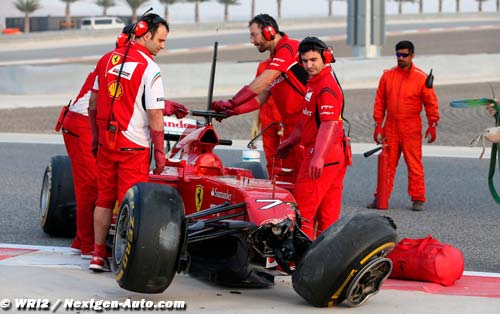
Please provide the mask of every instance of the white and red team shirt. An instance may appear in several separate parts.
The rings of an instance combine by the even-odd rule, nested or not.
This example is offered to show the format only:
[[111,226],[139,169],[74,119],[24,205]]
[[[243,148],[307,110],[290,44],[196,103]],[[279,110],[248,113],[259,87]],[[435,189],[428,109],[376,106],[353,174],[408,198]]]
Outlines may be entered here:
[[[333,140],[334,144],[339,142],[343,139],[342,120],[341,114],[343,103],[343,95],[330,66],[326,66],[320,73],[310,79],[307,84],[306,95],[304,99],[302,112],[305,123],[303,126],[301,136],[301,144],[307,149],[314,147],[319,128],[319,124],[323,121],[337,121],[341,124]],[[329,155],[325,158],[325,162],[329,162],[334,157]],[[333,152],[335,150],[329,150]]]
[[[97,121],[99,128],[106,128],[111,110],[114,120],[118,122],[120,133],[128,140],[142,147],[149,147],[150,139],[148,119],[146,109],[164,109],[164,96],[163,83],[159,67],[154,61],[152,56],[146,48],[138,44],[131,44],[120,78],[119,84],[117,88],[117,80],[127,47],[119,48],[106,55],[99,60],[96,70],[97,74],[93,89],[98,92],[97,103]],[[112,100],[116,92],[116,98],[111,108]]]
[[88,116],[88,111],[90,95],[95,81],[96,75],[96,70],[94,69],[87,77],[80,91],[75,100],[69,107],[69,111],[83,115]]
[[266,69],[282,71],[282,73],[270,86],[270,91],[276,104],[277,109],[281,115],[284,123],[287,124],[296,124],[301,117],[301,113],[303,96],[297,89],[300,89],[300,86],[295,88],[289,83],[285,77],[285,75],[294,75],[289,72],[291,67],[297,63],[297,59],[299,42],[297,40],[289,39],[288,35],[283,35],[277,45],[274,54],[270,57],[271,60],[266,67]]

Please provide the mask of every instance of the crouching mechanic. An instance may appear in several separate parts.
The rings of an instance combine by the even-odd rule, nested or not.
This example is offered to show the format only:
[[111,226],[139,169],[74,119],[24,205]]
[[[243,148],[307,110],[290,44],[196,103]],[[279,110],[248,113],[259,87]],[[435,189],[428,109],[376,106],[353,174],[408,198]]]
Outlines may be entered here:
[[95,238],[94,251],[89,268],[95,272],[110,271],[105,244],[106,237],[112,218],[112,213],[116,200],[122,200],[127,190],[136,183],[148,181],[149,168],[150,140],[153,144],[156,167],[152,173],[159,174],[163,171],[165,164],[163,122],[163,110],[180,118],[187,114],[187,109],[179,104],[164,101],[163,83],[158,65],[152,60],[165,45],[169,29],[166,20],[155,14],[150,14],[143,17],[134,27],[132,41],[127,46],[116,50],[100,59],[96,67],[97,75],[89,106],[89,115],[93,129],[94,143],[98,143],[97,156],[98,182],[98,193],[94,215],[94,224]]
[[[232,99],[225,101],[220,100],[212,102],[212,108],[216,111],[230,115],[236,115],[250,112],[258,109],[261,104],[265,104],[271,95],[283,122],[283,132],[285,137],[289,136],[301,118],[302,100],[305,94],[305,86],[307,78],[307,74],[297,62],[296,58],[299,42],[290,38],[285,33],[280,32],[276,21],[270,16],[266,14],[259,14],[249,21],[250,40],[253,45],[257,47],[260,52],[270,51],[270,61],[261,74],[256,77],[250,84],[243,87]],[[294,170],[289,178],[283,178],[291,182],[295,181],[302,159],[301,150],[293,149],[283,161],[282,167]]]
[[[295,187],[295,196],[302,220],[302,230],[312,239],[338,220],[341,209],[343,182],[347,167],[344,137],[342,113],[343,109],[343,92],[334,75],[331,65],[334,60],[332,51],[324,42],[315,37],[307,37],[299,44],[299,58],[309,75],[301,120],[290,136],[283,141],[278,148],[277,153],[281,159],[295,146],[301,146],[304,150],[304,159],[299,171]],[[317,232],[313,231],[317,222]]]

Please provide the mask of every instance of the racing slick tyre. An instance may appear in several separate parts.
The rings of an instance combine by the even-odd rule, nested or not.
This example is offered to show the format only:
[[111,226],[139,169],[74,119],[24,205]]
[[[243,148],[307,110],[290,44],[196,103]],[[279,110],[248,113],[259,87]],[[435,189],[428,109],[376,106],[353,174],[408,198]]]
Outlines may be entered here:
[[374,214],[359,214],[350,218],[344,218],[329,228],[316,239],[297,266],[296,270],[292,275],[292,282],[295,291],[311,304],[317,307],[330,307],[347,299],[347,306],[358,306],[365,302],[367,298],[377,293],[392,269],[392,263],[385,256],[395,247],[397,238],[396,227],[390,218]]
[[60,155],[51,158],[45,170],[40,197],[40,223],[43,231],[52,236],[73,237],[76,232],[76,204],[73,181],[71,165],[69,157]]
[[150,183],[138,183],[128,190],[120,207],[116,225],[116,231],[113,243],[112,256],[112,265],[116,280],[121,287],[131,291],[143,293],[161,293],[169,286],[177,270],[181,250],[184,239],[185,225],[183,202],[177,190],[169,186]]
[[246,169],[251,171],[255,179],[268,179],[268,174],[264,167],[263,167],[261,163],[257,162],[254,162],[246,161],[244,162],[240,162],[232,164],[231,167],[238,168]]

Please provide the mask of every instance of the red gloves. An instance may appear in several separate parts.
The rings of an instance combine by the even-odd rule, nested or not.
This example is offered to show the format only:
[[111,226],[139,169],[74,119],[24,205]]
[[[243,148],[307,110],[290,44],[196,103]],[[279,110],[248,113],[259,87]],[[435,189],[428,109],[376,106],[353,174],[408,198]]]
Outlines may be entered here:
[[96,118],[97,116],[97,110],[94,110],[88,109],[88,114],[89,120],[92,136],[91,147],[91,151],[93,156],[96,157],[97,153],[99,140],[97,122]]
[[374,141],[378,144],[382,144],[382,143],[384,139],[384,132],[382,127],[381,124],[377,124],[379,123],[375,124],[375,128],[373,136]]
[[156,167],[153,171],[153,173],[157,175],[162,173],[165,167],[166,160],[164,150],[164,135],[163,131],[157,131],[150,128],[149,129],[150,131],[151,141],[153,145],[154,156]]
[[179,103],[173,102],[174,101],[164,100],[165,106],[163,110],[163,115],[171,116],[171,115],[175,114],[175,116],[179,119],[181,119],[187,115],[189,111],[188,110],[185,106]]
[[293,148],[296,145],[300,142],[301,138],[301,124],[294,129],[290,136],[285,139],[278,147],[276,153],[279,159],[285,159]]
[[221,100],[217,101],[213,101],[211,105],[215,112],[227,114],[229,116],[241,114],[245,113],[250,112],[259,108],[259,102],[254,98],[258,95],[250,89],[246,84],[242,89],[229,100],[227,101]]
[[427,138],[428,143],[432,143],[436,140],[437,136],[437,131],[436,126],[437,128],[437,122],[429,122],[429,126],[425,134],[425,138]]

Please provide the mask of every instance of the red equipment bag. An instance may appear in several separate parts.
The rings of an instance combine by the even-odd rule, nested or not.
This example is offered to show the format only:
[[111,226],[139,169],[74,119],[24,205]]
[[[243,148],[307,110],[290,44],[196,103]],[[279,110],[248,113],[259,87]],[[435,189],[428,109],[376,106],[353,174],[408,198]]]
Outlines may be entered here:
[[445,286],[451,286],[461,277],[464,270],[464,260],[462,252],[449,244],[442,243],[428,235],[425,239],[412,239],[406,238],[402,239],[388,257],[393,261],[393,269],[389,278],[400,279],[406,279],[438,283]]

